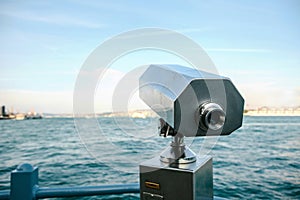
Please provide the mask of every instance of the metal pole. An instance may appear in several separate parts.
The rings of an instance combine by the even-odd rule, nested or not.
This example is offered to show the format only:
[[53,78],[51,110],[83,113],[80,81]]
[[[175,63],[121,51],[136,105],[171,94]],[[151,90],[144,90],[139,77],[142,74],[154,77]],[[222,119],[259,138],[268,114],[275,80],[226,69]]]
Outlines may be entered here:
[[31,200],[35,199],[35,191],[34,191],[38,185],[38,168],[36,167],[32,167],[32,165],[25,163],[26,164],[19,165],[16,169],[11,172],[11,181],[10,196],[10,200]]
[[[74,187],[69,187],[47,188],[41,188],[35,187],[38,189],[32,191],[32,196],[36,198],[34,199],[54,198],[65,197],[63,198],[70,197],[95,196],[100,195],[114,195],[130,193],[139,193],[140,191],[139,184],[137,183],[132,183],[130,184],[107,185],[97,186]],[[8,190],[3,190],[5,191],[0,191],[0,200],[10,200],[10,194],[12,194],[13,193]],[[17,200],[23,200],[26,198],[20,197],[21,196],[16,197],[16,194],[14,194],[14,199],[20,198]],[[14,193],[16,193],[17,190],[14,190]]]
[[19,166],[11,172],[11,186],[9,190],[0,191],[0,199],[21,200],[30,200],[47,198],[64,197],[94,196],[95,195],[111,195],[115,194],[136,193],[140,192],[139,183],[124,184],[108,185],[97,186],[75,187],[48,188],[39,188],[38,183],[38,168],[26,163]]
[[96,186],[76,187],[72,187],[50,188],[39,188],[36,192],[36,198],[39,199],[47,198],[62,197],[77,197],[84,196],[105,195],[119,194],[132,193],[139,193],[140,191],[139,184],[137,183],[134,183],[130,184],[124,184],[112,185]]
[[0,191],[0,200],[9,200],[10,198],[10,190],[2,190],[4,191]]

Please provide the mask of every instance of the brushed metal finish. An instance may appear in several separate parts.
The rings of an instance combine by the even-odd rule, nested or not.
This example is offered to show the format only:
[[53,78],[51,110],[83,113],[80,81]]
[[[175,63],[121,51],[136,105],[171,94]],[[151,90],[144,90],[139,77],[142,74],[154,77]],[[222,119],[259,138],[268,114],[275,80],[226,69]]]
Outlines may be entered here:
[[[161,197],[165,200],[177,200],[181,199],[188,200],[209,199],[213,199],[213,184],[212,161],[212,157],[208,156],[203,158],[197,158],[197,161],[189,164],[168,164],[161,162],[159,157],[156,157],[145,162],[140,165],[140,178],[141,200],[146,199],[143,194],[146,193]],[[160,189],[153,189],[145,186],[146,181],[154,182],[160,185]]]
[[196,161],[196,155],[189,147],[185,145],[184,140],[184,136],[179,133],[177,133],[173,138],[173,140],[170,145],[170,146],[165,149],[160,155],[160,159],[162,162],[169,163],[175,163],[184,164],[191,163]]
[[225,113],[221,107],[217,104],[213,103],[206,103],[202,105],[201,105],[199,109],[200,119],[200,127],[206,130],[208,129],[215,130],[215,131],[221,129],[224,125],[226,117],[225,118]]
[[[140,78],[140,86],[139,93],[142,100],[172,127],[178,132],[187,137],[217,135],[228,135],[235,130],[241,127],[242,123],[244,104],[244,100],[229,78],[178,65],[150,65],[148,68]],[[220,128],[216,128],[208,124],[206,128],[202,128],[199,110],[199,106],[210,103],[218,104],[220,110],[224,113],[224,124]]]

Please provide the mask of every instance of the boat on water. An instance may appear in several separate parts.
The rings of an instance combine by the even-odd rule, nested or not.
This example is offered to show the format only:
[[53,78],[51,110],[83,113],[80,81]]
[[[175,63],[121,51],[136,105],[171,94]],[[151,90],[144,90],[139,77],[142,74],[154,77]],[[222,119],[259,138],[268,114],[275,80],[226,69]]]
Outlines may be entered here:
[[34,112],[28,112],[25,116],[24,120],[25,119],[42,119],[42,115],[38,113]]
[[6,116],[0,116],[0,120],[8,120],[13,119]]
[[15,120],[24,120],[25,118],[25,114],[21,113],[17,113],[16,115],[15,113]]
[[43,118],[42,115],[36,112],[29,112],[25,114],[26,113],[20,113],[6,112],[5,106],[2,106],[1,110],[0,119],[1,120],[16,120],[33,119],[41,119]]

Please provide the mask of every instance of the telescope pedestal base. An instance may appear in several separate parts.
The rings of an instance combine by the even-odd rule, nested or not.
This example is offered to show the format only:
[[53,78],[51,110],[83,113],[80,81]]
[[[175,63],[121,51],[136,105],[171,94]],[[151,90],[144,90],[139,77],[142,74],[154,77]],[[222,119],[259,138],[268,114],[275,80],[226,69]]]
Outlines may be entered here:
[[160,159],[162,162],[169,163],[186,164],[191,163],[196,161],[196,154],[189,148],[185,146],[181,147],[177,147],[169,146],[160,154]]
[[208,156],[200,159],[198,156],[196,162],[191,163],[187,164],[182,164],[178,163],[168,164],[160,161],[160,157],[156,157],[140,164],[140,194],[141,200],[174,200],[181,199],[188,200],[209,199],[213,199],[213,184],[212,161],[212,157]]

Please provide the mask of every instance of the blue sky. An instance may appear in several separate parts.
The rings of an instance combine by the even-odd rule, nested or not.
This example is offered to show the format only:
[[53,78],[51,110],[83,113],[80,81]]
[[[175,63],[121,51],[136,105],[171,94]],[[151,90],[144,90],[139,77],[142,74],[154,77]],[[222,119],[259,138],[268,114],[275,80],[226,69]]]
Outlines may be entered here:
[[[245,98],[247,107],[268,106],[293,106],[300,105],[300,87],[299,83],[300,65],[300,2],[296,0],[266,1],[170,1],[36,1],[9,1],[1,0],[0,5],[0,104],[4,104],[18,111],[36,110],[40,112],[72,112],[72,95],[76,78],[81,66],[90,53],[105,40],[122,32],[138,28],[151,27],[165,28],[177,31],[189,37],[201,45],[213,60],[220,74],[230,77]],[[112,69],[117,70],[112,75],[125,73],[138,64],[153,62],[180,62],[179,58],[159,52],[146,51],[130,55],[113,64]],[[99,113],[110,108],[98,108]]]

